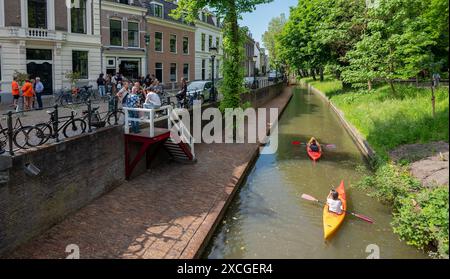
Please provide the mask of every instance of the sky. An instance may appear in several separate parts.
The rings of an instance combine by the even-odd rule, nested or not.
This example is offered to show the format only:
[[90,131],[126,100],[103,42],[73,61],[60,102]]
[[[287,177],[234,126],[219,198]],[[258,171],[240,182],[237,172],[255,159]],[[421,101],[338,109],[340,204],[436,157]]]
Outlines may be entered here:
[[254,39],[259,42],[263,45],[261,38],[264,32],[268,29],[268,25],[272,18],[279,16],[281,13],[285,13],[287,19],[289,16],[289,7],[298,5],[298,0],[275,0],[268,4],[262,4],[257,6],[255,12],[243,14],[243,18],[240,22],[240,26],[248,26],[252,34]]

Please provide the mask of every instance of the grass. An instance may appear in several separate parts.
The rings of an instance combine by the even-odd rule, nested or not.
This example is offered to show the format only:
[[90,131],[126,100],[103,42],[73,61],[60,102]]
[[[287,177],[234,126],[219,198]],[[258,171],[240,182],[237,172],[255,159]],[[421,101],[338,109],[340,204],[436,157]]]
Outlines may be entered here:
[[303,81],[307,82],[324,93],[344,112],[346,119],[352,123],[363,135],[383,160],[387,158],[388,151],[403,144],[424,143],[435,141],[449,141],[449,95],[448,88],[441,88],[436,91],[436,119],[432,119],[431,88],[418,88],[414,86],[396,85],[397,94],[394,95],[388,85],[377,85],[372,92],[343,89],[340,81],[328,79],[322,82],[305,79]]
[[421,249],[429,250],[430,247],[434,247],[430,255],[437,258],[449,258],[449,225],[448,214],[449,202],[448,198],[449,192],[448,187],[424,188],[416,179],[411,176],[407,167],[391,162],[388,157],[389,151],[401,145],[417,143],[427,143],[435,141],[449,141],[449,95],[448,88],[441,88],[436,91],[436,118],[432,116],[431,88],[418,88],[414,86],[396,85],[396,94],[392,93],[391,88],[385,84],[378,85],[370,92],[359,90],[343,88],[341,81],[328,78],[321,82],[308,79],[302,79],[324,93],[340,109],[344,112],[345,118],[357,128],[379,155],[373,174],[365,177],[359,183],[359,187],[370,189],[372,196],[393,206],[393,220],[392,225],[395,233],[409,244]]

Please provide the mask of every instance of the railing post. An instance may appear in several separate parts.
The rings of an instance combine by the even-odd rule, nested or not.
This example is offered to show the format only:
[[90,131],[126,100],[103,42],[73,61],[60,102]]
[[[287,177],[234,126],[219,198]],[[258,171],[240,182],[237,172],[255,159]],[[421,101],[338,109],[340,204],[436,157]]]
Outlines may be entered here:
[[118,125],[118,119],[117,115],[118,109],[118,97],[116,96],[113,97],[114,105],[114,113],[115,125]]
[[57,143],[58,141],[59,143],[59,131],[58,133],[59,125],[59,120],[58,105],[55,105],[54,108],[55,110],[53,115],[54,119],[52,119],[53,129],[54,133],[54,137]]
[[87,102],[88,114],[88,133],[91,133],[92,131],[92,125],[91,118],[92,116],[91,101],[89,98]]
[[13,112],[11,111],[9,111],[8,114],[7,122],[8,130],[7,134],[8,134],[9,153],[12,157],[14,155],[13,142],[13,131],[12,116]]
[[152,139],[155,135],[154,126],[154,120],[155,112],[152,108],[150,111],[150,136]]
[[124,126],[125,130],[125,134],[129,134],[129,129],[130,131],[129,124],[129,113],[127,108],[126,107],[122,108],[124,109],[125,117],[125,124]]

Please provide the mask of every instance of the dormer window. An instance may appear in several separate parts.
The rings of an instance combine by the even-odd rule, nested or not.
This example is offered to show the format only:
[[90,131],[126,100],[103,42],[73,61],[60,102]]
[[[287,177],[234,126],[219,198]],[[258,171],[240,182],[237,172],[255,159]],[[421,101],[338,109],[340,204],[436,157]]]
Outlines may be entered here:
[[153,5],[153,13],[155,17],[163,18],[163,5],[162,5],[158,3],[152,3]]

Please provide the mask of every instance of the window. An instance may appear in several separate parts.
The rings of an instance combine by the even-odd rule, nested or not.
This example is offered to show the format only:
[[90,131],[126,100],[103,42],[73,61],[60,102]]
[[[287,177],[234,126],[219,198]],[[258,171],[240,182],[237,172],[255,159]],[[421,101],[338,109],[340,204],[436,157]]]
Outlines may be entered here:
[[207,22],[207,16],[206,12],[202,12],[201,15],[201,19],[203,22]]
[[218,37],[216,37],[216,44],[217,52],[219,52],[220,46],[220,38]]
[[82,79],[87,79],[88,77],[88,52],[86,51],[72,51],[72,71],[80,73]]
[[176,82],[177,80],[177,64],[175,63],[171,63],[170,66],[170,81],[172,82]]
[[139,47],[139,24],[135,22],[129,22],[128,25],[128,47]]
[[46,0],[28,0],[28,27],[31,28],[41,28],[46,29],[47,27],[47,5]]
[[183,77],[187,80],[189,80],[189,64],[184,64],[183,67]]
[[73,6],[71,9],[71,32],[73,33],[86,34],[87,30],[86,25],[87,27],[86,18],[86,1],[84,0],[80,0],[79,2],[79,6]]
[[158,79],[162,84],[163,82],[163,64],[161,63],[156,63],[155,66],[155,73],[156,79]]
[[189,54],[189,38],[187,37],[183,37],[183,54]]
[[127,4],[128,5],[129,4],[129,0],[119,0],[118,2],[123,4]]
[[110,20],[110,45],[113,46],[122,46],[122,22],[118,20]]
[[201,36],[201,50],[204,51],[205,51],[206,47],[206,34],[202,33]]
[[[0,49],[0,81],[2,80],[2,72],[1,69],[2,71],[1,62],[1,47]],[[1,82],[0,82],[0,86],[1,86]]]
[[202,61],[202,71],[201,69],[202,80],[205,80],[206,78],[206,61],[204,58]]
[[154,16],[158,17],[163,18],[163,6],[159,4],[154,3],[153,6],[154,4],[153,13],[154,11]]
[[155,51],[162,52],[163,50],[163,33],[159,32],[156,32],[155,35]]
[[48,49],[26,49],[26,59],[29,60],[48,60],[48,61],[52,60],[52,50]]
[[209,48],[213,47],[213,36],[210,35],[209,38],[209,43],[208,41],[209,45]]
[[175,53],[177,53],[177,36],[175,35],[170,35],[170,52]]

